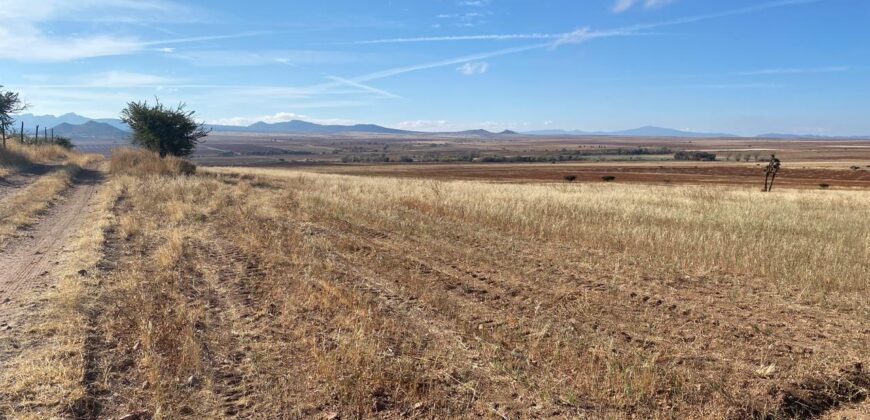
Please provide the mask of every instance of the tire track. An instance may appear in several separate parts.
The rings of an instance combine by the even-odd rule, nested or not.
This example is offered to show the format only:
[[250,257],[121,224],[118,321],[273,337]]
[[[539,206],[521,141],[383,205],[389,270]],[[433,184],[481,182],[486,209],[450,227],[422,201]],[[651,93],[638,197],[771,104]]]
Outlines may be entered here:
[[[81,226],[83,219],[82,215],[91,209],[93,198],[104,176],[97,170],[82,170],[74,180],[73,186],[64,194],[64,198],[56,204],[33,226],[21,237],[10,242],[0,254],[0,328],[0,335],[16,327],[26,308],[24,298],[30,293],[38,289],[52,287],[57,278],[56,271],[67,259],[67,253],[72,252],[71,243]],[[0,363],[3,356],[0,352]]]

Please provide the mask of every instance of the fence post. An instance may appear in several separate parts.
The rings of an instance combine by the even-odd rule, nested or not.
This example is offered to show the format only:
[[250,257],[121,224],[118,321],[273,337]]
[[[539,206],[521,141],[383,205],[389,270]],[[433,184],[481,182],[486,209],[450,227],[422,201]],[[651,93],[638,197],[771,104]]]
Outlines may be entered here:
[[39,125],[36,125],[35,135],[34,144],[37,144],[39,141]]
[[47,141],[48,139],[48,128],[46,127],[44,127],[43,137],[43,141]]
[[19,136],[20,134],[20,142],[23,146],[24,142],[24,121],[21,121],[21,126]]
[[0,135],[2,135],[2,144],[4,150],[6,147],[6,131],[5,126],[0,126]]

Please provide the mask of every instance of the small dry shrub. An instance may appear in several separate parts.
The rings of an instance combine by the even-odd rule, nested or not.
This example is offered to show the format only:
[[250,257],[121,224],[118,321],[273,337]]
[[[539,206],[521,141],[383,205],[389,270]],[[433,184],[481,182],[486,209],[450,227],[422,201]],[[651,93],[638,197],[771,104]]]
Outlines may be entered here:
[[144,150],[127,148],[115,148],[112,152],[112,156],[110,164],[110,171],[114,174],[122,174],[143,177],[143,176],[166,175],[183,175],[187,176],[195,174],[196,170],[196,166],[192,163],[180,158],[172,156],[167,156],[162,158],[156,153]]

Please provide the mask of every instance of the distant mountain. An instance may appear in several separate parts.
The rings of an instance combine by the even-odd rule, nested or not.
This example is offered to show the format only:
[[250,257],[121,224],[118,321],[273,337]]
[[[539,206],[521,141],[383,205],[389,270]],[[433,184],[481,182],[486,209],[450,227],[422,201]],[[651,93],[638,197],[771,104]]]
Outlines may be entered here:
[[855,140],[865,140],[870,139],[870,136],[826,136],[820,135],[798,134],[770,133],[767,133],[755,136],[755,138],[774,139],[795,139],[818,140],[842,139]]
[[49,115],[36,115],[28,113],[14,116],[15,122],[14,127],[18,128],[23,120],[26,132],[35,130],[36,126],[52,128],[61,124],[80,125],[92,121],[108,124],[123,131],[129,131],[129,127],[119,119],[106,118],[102,119],[93,119],[73,113],[67,113],[59,116]]
[[584,135],[619,136],[654,137],[684,137],[703,138],[726,137],[739,137],[735,135],[723,133],[708,133],[684,131],[666,128],[651,126],[646,126],[634,129],[605,132],[600,131],[596,132],[589,132],[578,130],[567,131],[565,130],[543,130],[528,132],[524,134],[541,135]]
[[487,137],[496,135],[496,133],[491,132],[487,130],[481,129],[477,129],[475,130],[469,130],[454,132],[450,132],[436,133],[439,134],[443,134],[464,135],[470,135]]
[[[493,137],[519,135],[568,136],[621,136],[644,137],[720,138],[741,137],[732,134],[722,133],[712,133],[685,131],[653,126],[648,126],[627,130],[605,132],[603,131],[591,132],[579,130],[561,130],[557,129],[539,130],[520,133],[508,130],[497,133],[481,129],[455,132],[424,132],[395,129],[372,124],[340,125],[324,125],[298,120],[285,122],[273,123],[258,122],[247,126],[206,125],[217,132],[284,133],[317,134],[363,133],[378,134],[425,134],[462,135],[484,137]],[[50,128],[55,127],[55,134],[60,135],[57,127],[62,124],[73,126],[80,126],[89,122],[94,122],[112,127],[118,131],[109,131],[104,127],[92,125],[82,128],[61,127],[61,130],[68,130],[74,136],[83,138],[126,138],[131,129],[119,119],[111,118],[93,119],[73,113],[68,113],[60,116],[46,115],[22,114],[14,116],[16,120],[15,127],[24,122],[26,131],[32,132],[37,125]],[[839,139],[868,140],[870,136],[827,136],[800,134],[766,133],[754,137],[773,139]],[[119,131],[124,132],[125,136],[121,137]]]
[[579,130],[570,130],[552,129],[547,130],[541,130],[531,131],[523,133],[524,134],[537,135],[556,136],[569,135],[567,136],[576,135],[595,135],[596,133],[587,132]]
[[63,123],[74,124],[82,124],[91,120],[87,118],[74,113],[68,113],[60,116],[48,115],[36,115],[27,113],[14,116],[15,122],[13,126],[17,128],[23,120],[26,130],[34,131],[37,125],[50,128]]
[[259,122],[246,126],[209,125],[208,127],[215,131],[253,132],[262,133],[294,133],[317,134],[362,133],[389,134],[413,134],[415,132],[384,127],[372,124],[342,125],[324,125],[298,120],[294,120],[286,122],[272,123]]
[[67,137],[75,141],[83,141],[100,139],[101,140],[112,140],[125,139],[129,137],[129,132],[121,130],[109,124],[92,121],[88,121],[84,123],[76,125],[77,124],[62,123],[52,128],[56,136]]
[[708,133],[684,131],[666,128],[651,126],[646,126],[640,128],[628,130],[617,131],[610,133],[611,135],[624,136],[643,136],[666,137],[739,137],[735,135],[723,133]]
[[127,131],[127,132],[131,131],[128,125],[119,119],[107,118],[101,119],[94,119],[94,121],[107,124],[112,126],[120,130]]

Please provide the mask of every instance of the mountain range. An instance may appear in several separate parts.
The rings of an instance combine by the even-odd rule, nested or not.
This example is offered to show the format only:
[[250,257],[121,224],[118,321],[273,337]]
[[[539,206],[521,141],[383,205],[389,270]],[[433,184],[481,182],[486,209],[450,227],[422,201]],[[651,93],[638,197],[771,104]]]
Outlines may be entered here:
[[706,138],[737,137],[741,137],[733,134],[721,133],[709,133],[685,131],[652,126],[646,126],[634,129],[605,132],[600,131],[596,132],[589,132],[577,130],[565,131],[567,130],[543,130],[526,132],[523,134],[540,135],[555,135],[559,136],[566,135],[576,135],[580,136],[585,135],[623,136],[654,137],[683,137]]
[[130,136],[130,132],[122,130],[110,124],[91,120],[81,124],[61,123],[51,128],[56,136],[66,137],[75,140],[86,140],[107,139],[105,140],[125,139]]
[[[481,137],[491,137],[516,135],[561,136],[617,136],[650,137],[713,138],[735,138],[741,136],[725,133],[716,133],[696,132],[651,126],[647,126],[629,130],[611,131],[541,130],[518,133],[508,130],[497,133],[485,130],[471,130],[455,132],[424,132],[395,129],[373,124],[339,125],[324,125],[298,120],[285,122],[272,123],[260,122],[245,126],[219,125],[205,125],[216,132],[281,133],[319,134],[365,133],[372,134],[398,134],[417,135],[421,134],[462,135]],[[16,120],[15,127],[23,121],[27,130],[32,130],[37,126],[55,129],[55,134],[69,137],[75,140],[98,139],[123,139],[129,136],[129,127],[119,119],[93,119],[73,113],[69,113],[58,116],[25,114],[15,116]],[[841,137],[796,134],[769,133],[755,136],[757,138],[790,139],[816,139],[839,138],[866,139],[870,136]]]

